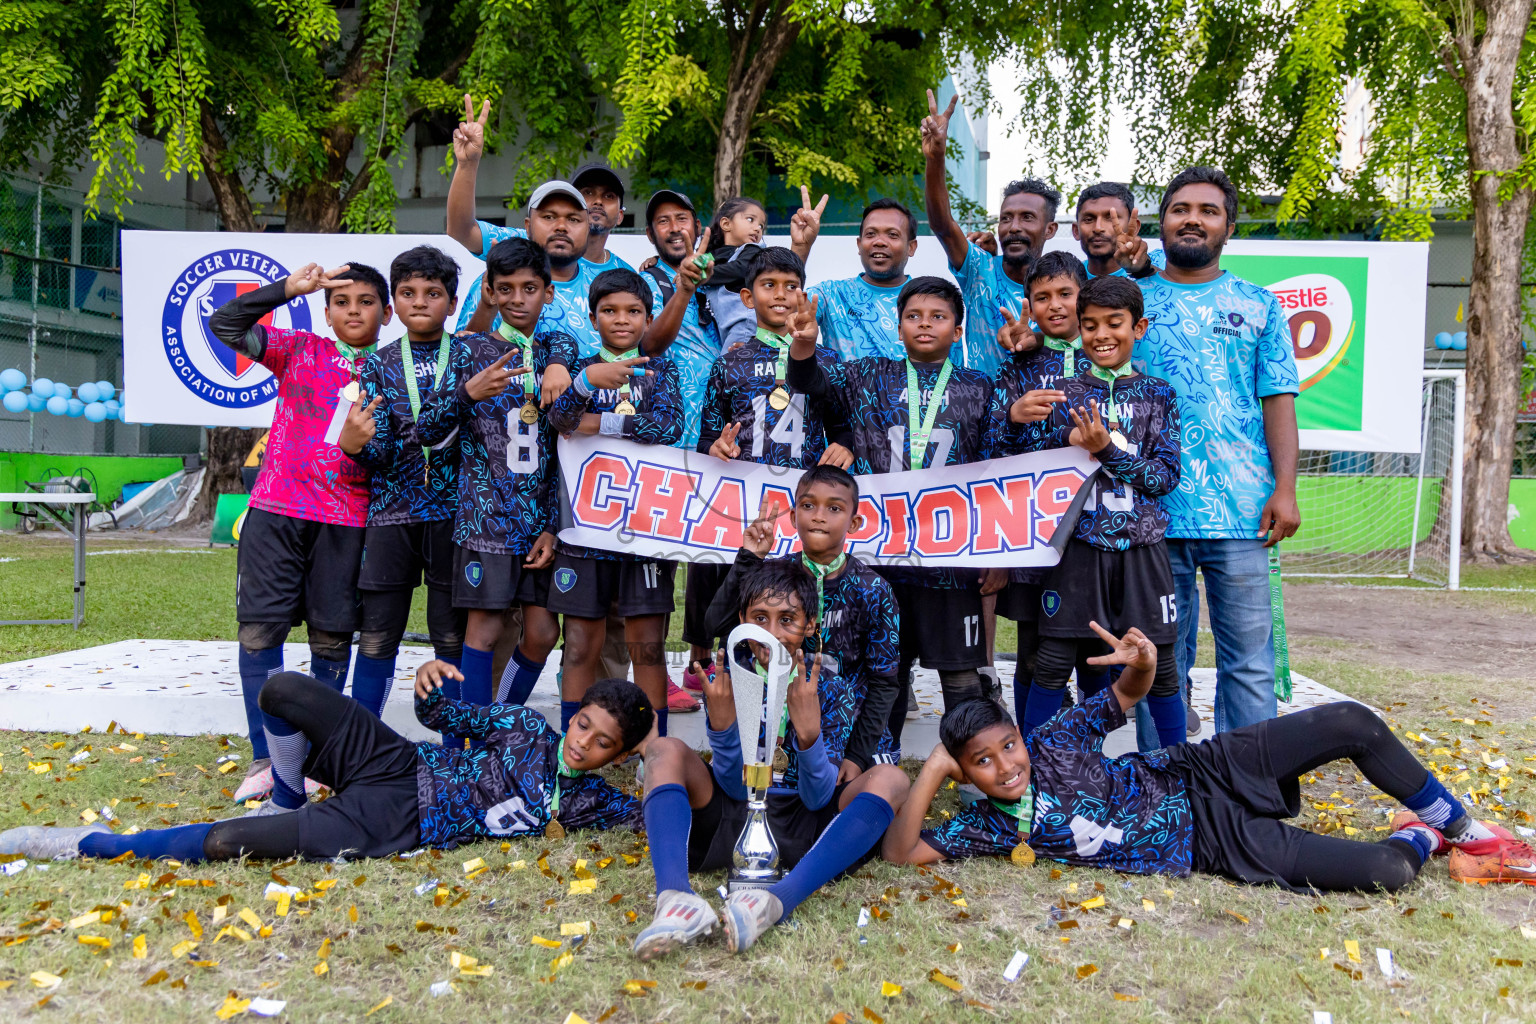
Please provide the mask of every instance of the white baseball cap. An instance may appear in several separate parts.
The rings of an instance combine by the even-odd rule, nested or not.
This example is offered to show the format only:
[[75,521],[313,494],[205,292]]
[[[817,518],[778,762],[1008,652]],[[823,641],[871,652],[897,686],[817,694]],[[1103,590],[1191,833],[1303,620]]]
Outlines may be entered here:
[[547,181],[536,188],[530,197],[527,208],[530,211],[539,208],[545,201],[553,196],[561,196],[571,199],[579,208],[586,210],[587,204],[581,193],[570,183],[563,180],[556,179]]

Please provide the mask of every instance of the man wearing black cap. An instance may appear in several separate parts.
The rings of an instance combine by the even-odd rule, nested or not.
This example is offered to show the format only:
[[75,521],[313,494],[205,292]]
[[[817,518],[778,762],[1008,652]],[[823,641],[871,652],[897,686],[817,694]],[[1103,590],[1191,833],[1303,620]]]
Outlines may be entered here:
[[624,214],[624,185],[616,173],[604,163],[590,162],[579,167],[569,180],[582,195],[587,205],[589,221],[589,234],[584,259],[595,268],[595,273],[615,269],[633,269],[622,259],[605,248],[611,230],[621,225]]

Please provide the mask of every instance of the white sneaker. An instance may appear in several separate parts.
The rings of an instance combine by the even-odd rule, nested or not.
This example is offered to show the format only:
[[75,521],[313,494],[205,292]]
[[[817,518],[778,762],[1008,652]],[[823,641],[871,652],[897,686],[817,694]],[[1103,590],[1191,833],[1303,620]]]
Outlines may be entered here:
[[906,721],[916,721],[920,714],[920,710],[918,704],[917,696],[913,687],[909,684],[908,702],[905,717]]
[[270,757],[252,761],[245,777],[234,793],[233,799],[235,803],[243,803],[251,799],[261,800],[270,797],[274,783]]
[[30,859],[39,861],[75,859],[79,856],[79,843],[87,835],[98,833],[110,833],[112,829],[98,822],[82,826],[70,827],[36,826],[23,826],[0,832],[0,855],[20,854]]
[[274,800],[269,798],[261,802],[260,806],[246,812],[242,817],[263,817],[295,812],[298,808],[287,808],[276,804]]
[[657,909],[651,924],[641,931],[634,941],[633,952],[641,961],[648,961],[661,957],[712,933],[718,919],[715,911],[706,900],[694,893],[677,890],[665,890],[657,896]]
[[726,900],[723,914],[725,925],[728,949],[734,953],[744,952],[769,928],[780,920],[783,914],[782,905],[777,897],[766,889],[746,889],[731,893]]

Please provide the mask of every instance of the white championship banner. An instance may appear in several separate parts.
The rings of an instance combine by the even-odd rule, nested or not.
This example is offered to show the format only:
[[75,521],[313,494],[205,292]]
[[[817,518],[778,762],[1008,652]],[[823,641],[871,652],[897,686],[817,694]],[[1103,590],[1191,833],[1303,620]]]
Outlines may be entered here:
[[[730,563],[741,546],[745,526],[755,520],[765,498],[781,507],[772,556],[784,556],[801,550],[791,517],[795,486],[803,472],[601,436],[586,435],[560,439],[561,542],[653,558],[691,562]],[[1055,565],[1091,490],[1083,486],[1098,469],[1097,460],[1077,447],[1069,447],[970,464],[858,477],[860,522],[848,535],[848,552],[871,564],[940,567],[1018,567]]]

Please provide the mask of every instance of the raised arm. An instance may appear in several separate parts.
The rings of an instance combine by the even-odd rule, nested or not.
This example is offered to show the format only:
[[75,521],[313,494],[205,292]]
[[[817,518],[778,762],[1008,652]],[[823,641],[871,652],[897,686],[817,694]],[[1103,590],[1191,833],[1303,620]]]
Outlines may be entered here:
[[944,112],[939,112],[933,89],[928,89],[929,116],[924,119],[921,126],[921,145],[925,163],[924,196],[927,216],[931,229],[943,245],[951,268],[958,268],[964,264],[969,244],[963,231],[953,218],[950,206],[945,162],[949,121],[955,110],[959,95],[953,96]]
[[821,217],[830,197],[824,193],[816,206],[811,208],[808,186],[802,184],[800,188],[802,196],[802,207],[792,216],[790,226],[791,250],[804,261],[808,259],[812,247],[819,233]]
[[457,127],[452,138],[455,167],[447,198],[446,233],[476,255],[482,255],[484,241],[476,217],[476,180],[479,163],[484,150],[485,129],[488,121],[490,106],[489,100],[483,101],[478,118],[474,113],[471,97],[467,92],[464,97],[464,119]]
[[1150,690],[1156,672],[1158,656],[1156,646],[1137,628],[1131,627],[1124,637],[1117,639],[1094,620],[1089,625],[1111,648],[1111,654],[1087,659],[1089,664],[1107,667],[1124,666],[1123,671],[1113,685],[1113,690],[1123,712],[1128,713]]
[[698,240],[695,250],[678,267],[673,294],[657,312],[642,338],[640,347],[645,355],[661,356],[675,340],[685,318],[688,307],[695,299],[697,288],[707,280],[713,269],[714,257],[707,251],[708,235],[706,231]]
[[883,859],[896,865],[934,863],[944,859],[943,855],[920,838],[925,818],[935,797],[949,779],[964,781],[954,760],[942,744],[936,745],[920,771],[894,821],[885,834],[882,846]]

